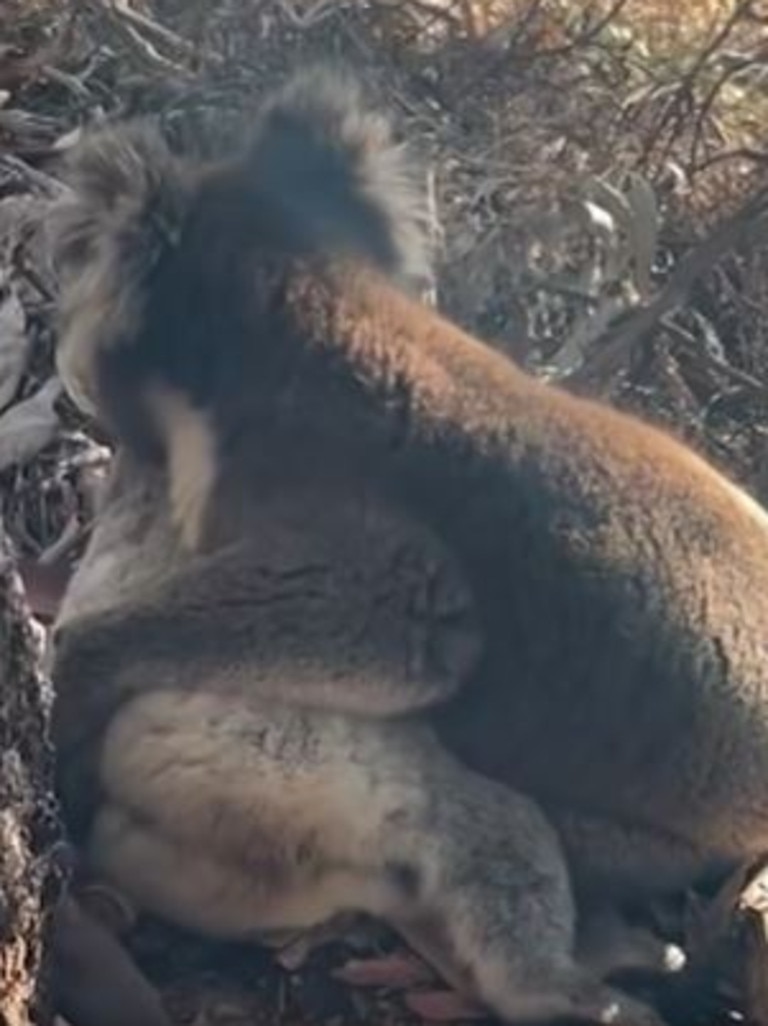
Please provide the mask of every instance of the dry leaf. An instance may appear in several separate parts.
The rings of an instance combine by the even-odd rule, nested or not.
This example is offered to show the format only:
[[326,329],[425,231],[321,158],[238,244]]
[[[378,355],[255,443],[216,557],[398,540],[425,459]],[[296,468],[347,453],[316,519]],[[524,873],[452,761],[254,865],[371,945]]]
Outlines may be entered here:
[[30,344],[25,328],[25,314],[19,297],[15,289],[7,286],[4,297],[0,301],[0,409],[6,407],[15,396],[28,359]]
[[53,143],[52,148],[55,152],[65,152],[71,149],[80,142],[82,135],[82,128],[79,126],[60,135]]
[[54,404],[63,389],[58,378],[52,377],[32,396],[9,409],[0,419],[0,471],[13,465],[29,461],[54,438],[59,423]]
[[653,187],[645,178],[635,172],[628,175],[626,198],[632,212],[632,218],[629,225],[634,262],[634,281],[641,298],[647,301],[653,290],[651,273],[659,241],[660,216]]
[[47,565],[31,560],[21,560],[19,570],[24,584],[27,601],[33,614],[41,623],[46,624],[54,620],[71,574],[71,568],[63,563]]

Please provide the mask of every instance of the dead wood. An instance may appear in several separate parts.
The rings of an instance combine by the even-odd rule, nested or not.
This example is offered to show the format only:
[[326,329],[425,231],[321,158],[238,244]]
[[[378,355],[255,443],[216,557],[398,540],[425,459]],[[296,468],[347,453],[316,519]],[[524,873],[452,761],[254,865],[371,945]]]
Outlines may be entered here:
[[43,944],[47,928],[47,912],[55,892],[52,854],[59,837],[51,794],[51,754],[48,742],[48,715],[51,693],[41,669],[41,631],[35,628],[29,614],[7,536],[0,534],[0,1021],[5,1026],[28,1026],[34,1013],[40,1022],[46,1021],[47,999]]

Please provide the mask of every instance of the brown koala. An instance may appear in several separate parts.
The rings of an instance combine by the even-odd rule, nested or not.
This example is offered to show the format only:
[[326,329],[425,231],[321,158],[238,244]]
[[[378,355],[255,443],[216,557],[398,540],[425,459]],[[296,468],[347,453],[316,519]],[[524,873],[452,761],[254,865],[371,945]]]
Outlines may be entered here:
[[[415,674],[433,675],[433,700],[456,689],[458,679],[423,657],[431,637],[442,659],[456,640],[457,665],[466,659],[462,608],[456,630],[430,625],[435,541],[371,505],[363,489],[359,506],[330,494],[327,509],[313,496],[269,491],[253,497],[252,536],[244,534],[236,512],[237,536],[200,556],[189,553],[171,519],[167,479],[122,451],[89,547],[63,601],[53,673],[57,693],[54,714],[61,791],[71,828],[87,847],[91,868],[124,890],[141,907],[210,936],[263,939],[324,924],[343,911],[361,911],[387,919],[456,989],[485,1003],[506,1019],[536,1020],[560,1015],[596,1021],[612,1017],[649,1026],[658,1021],[649,1009],[601,982],[617,968],[639,964],[663,967],[663,945],[626,945],[627,933],[596,950],[580,946],[568,872],[556,834],[535,804],[511,789],[467,771],[437,741],[421,710],[428,696]],[[407,545],[419,542],[422,563],[409,564]],[[219,530],[226,528],[227,499],[217,509]],[[163,592],[163,607],[152,606],[157,589]],[[588,917],[591,932],[603,914]]]
[[201,170],[175,159],[148,130],[102,135],[81,151],[78,191],[64,224],[62,372],[70,388],[112,425],[124,448],[102,518],[61,613],[54,673],[58,694],[55,718],[65,796],[75,808],[83,795],[68,779],[89,782],[97,818],[86,823],[94,861],[144,905],[206,931],[238,935],[317,924],[349,906],[385,916],[452,979],[508,1018],[574,1013],[601,1018],[614,1000],[630,1019],[652,1014],[605,989],[574,956],[574,911],[558,839],[525,791],[544,807],[564,841],[584,908],[597,895],[626,900],[661,894],[707,878],[764,846],[768,820],[762,769],[766,739],[759,578],[768,565],[765,513],[749,498],[673,439],[631,418],[541,384],[410,297],[396,281],[423,267],[417,219],[396,150],[348,85],[310,75],[268,105],[247,154]]

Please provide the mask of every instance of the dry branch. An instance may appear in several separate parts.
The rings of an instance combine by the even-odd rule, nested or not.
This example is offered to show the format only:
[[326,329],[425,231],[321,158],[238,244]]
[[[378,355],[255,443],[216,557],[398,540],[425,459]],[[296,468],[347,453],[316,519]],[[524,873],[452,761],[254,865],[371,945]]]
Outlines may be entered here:
[[610,329],[602,342],[596,342],[587,361],[568,377],[569,384],[576,386],[610,377],[630,362],[634,348],[659,328],[664,319],[681,308],[687,300],[693,285],[712,270],[714,266],[738,244],[764,230],[768,219],[768,191],[755,196],[738,211],[715,228],[709,236],[682,258],[662,291],[649,303],[635,310],[618,328]]

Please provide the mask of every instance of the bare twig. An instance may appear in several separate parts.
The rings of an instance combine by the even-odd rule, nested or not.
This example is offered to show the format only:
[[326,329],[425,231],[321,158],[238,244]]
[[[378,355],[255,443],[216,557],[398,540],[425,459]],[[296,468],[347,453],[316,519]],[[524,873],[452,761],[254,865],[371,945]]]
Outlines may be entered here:
[[697,174],[720,164],[739,160],[759,165],[768,164],[768,148],[762,149],[745,146],[723,150],[708,157],[700,162],[690,169],[691,174]]
[[686,300],[693,284],[710,270],[739,241],[763,228],[768,220],[768,192],[761,192],[713,231],[707,238],[683,257],[672,274],[664,289],[648,304],[638,309],[617,329],[608,332],[603,346],[598,341],[592,349],[593,356],[568,377],[569,384],[578,385],[600,376],[609,376],[625,365],[634,347],[658,327],[663,320],[678,309]]
[[67,187],[51,176],[32,167],[11,153],[2,153],[0,157],[0,171],[4,167],[18,175],[20,179],[44,195],[51,198],[57,198],[66,193]]
[[728,378],[755,397],[764,400],[768,394],[768,383],[763,383],[753,375],[717,357],[705,347],[696,345],[696,339],[673,323],[669,323],[665,325],[665,330],[694,356],[697,363],[703,363]]
[[[532,0],[522,18],[510,18],[505,24],[494,29],[478,42],[479,49],[494,55],[492,60],[478,61],[478,72],[462,79],[461,86],[462,91],[474,88],[493,77],[505,63],[513,43],[519,43],[544,7],[540,0]],[[608,11],[590,26],[560,46],[534,49],[527,53],[516,48],[515,58],[521,65],[529,65],[547,59],[561,58],[594,42],[605,28],[618,16],[630,0],[615,0]]]
[[135,10],[126,0],[108,0],[108,4],[116,14],[123,18],[137,30],[153,37],[170,49],[177,51],[180,56],[191,57],[195,55],[195,49],[193,45],[174,32],[145,14]]
[[736,27],[744,19],[752,0],[739,0],[720,28],[713,32],[712,38],[698,53],[677,87],[666,110],[646,139],[640,164],[646,164],[666,131],[667,142],[659,158],[659,166],[663,164],[669,156],[672,145],[692,116],[696,116],[695,131],[701,135],[709,110],[706,102],[697,109],[696,98],[696,86],[701,73],[711,60],[722,48]]
[[291,0],[277,0],[278,6],[292,24],[297,28],[306,29],[311,27],[330,15],[337,4],[337,0],[315,0],[306,11],[300,12]]
[[[178,76],[186,76],[190,73],[185,67],[161,53],[141,32],[147,30],[144,17],[131,10],[125,0],[79,0],[82,4],[97,13],[105,13],[113,26],[129,49],[136,55],[144,66],[150,70]],[[137,27],[136,19],[142,22],[142,31]],[[131,11],[129,16],[126,11]]]
[[602,16],[567,43],[560,47],[540,50],[535,54],[535,58],[549,58],[563,56],[576,50],[592,44],[608,26],[621,12],[629,0],[614,0],[613,4]]
[[764,62],[768,53],[768,47],[763,47],[761,50],[734,62],[731,66],[724,69],[712,85],[702,101],[694,130],[693,139],[691,144],[688,165],[689,174],[696,166],[700,147],[702,143],[704,128],[716,101],[726,84],[737,75],[751,67],[758,66]]

